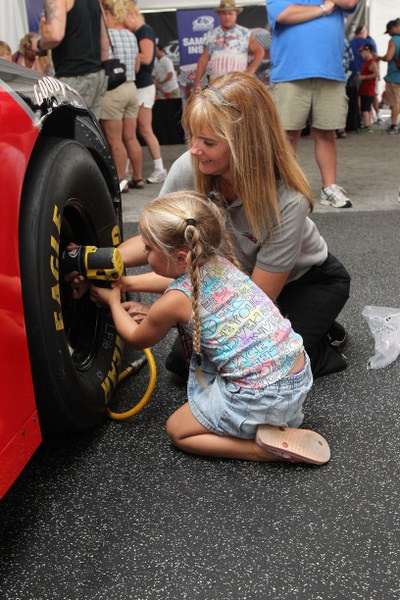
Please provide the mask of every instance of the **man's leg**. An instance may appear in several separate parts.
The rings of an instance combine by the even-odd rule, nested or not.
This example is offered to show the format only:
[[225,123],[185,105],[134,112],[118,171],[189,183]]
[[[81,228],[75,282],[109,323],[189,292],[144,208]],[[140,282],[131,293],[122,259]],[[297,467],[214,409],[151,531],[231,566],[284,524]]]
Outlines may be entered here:
[[287,136],[295,155],[296,155],[297,151],[297,146],[299,138],[300,140],[302,130],[299,130],[295,131],[286,131]]
[[324,130],[312,128],[312,132],[315,148],[315,158],[320,170],[323,188],[336,183],[337,159],[337,150],[334,130]]

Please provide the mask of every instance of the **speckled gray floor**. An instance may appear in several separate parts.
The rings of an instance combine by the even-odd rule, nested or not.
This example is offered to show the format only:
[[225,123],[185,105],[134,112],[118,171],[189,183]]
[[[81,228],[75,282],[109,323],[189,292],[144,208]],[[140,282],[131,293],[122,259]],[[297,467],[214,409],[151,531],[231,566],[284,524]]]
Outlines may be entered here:
[[[329,439],[333,460],[324,467],[258,464],[197,458],[172,449],[163,430],[168,415],[185,400],[185,387],[174,382],[163,365],[172,336],[153,350],[159,368],[156,389],[148,405],[130,423],[104,422],[92,432],[44,443],[0,505],[0,597],[4,600],[261,600],[381,600],[400,598],[399,567],[399,475],[399,360],[381,371],[367,371],[366,364],[373,351],[373,339],[360,312],[366,304],[399,307],[399,249],[400,209],[396,211],[316,214],[315,219],[331,250],[348,266],[353,278],[352,295],[340,318],[350,334],[346,349],[349,365],[345,372],[317,380],[306,404],[306,426],[315,428]],[[118,394],[121,402],[141,397],[144,373],[121,384]]]

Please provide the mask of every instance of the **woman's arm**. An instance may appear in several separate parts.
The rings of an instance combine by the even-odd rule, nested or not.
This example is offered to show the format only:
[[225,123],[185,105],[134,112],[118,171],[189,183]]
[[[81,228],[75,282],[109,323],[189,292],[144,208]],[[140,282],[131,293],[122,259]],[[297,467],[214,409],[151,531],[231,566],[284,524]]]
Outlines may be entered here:
[[139,52],[136,56],[135,65],[135,75],[140,69],[140,59]]
[[154,53],[154,42],[148,38],[144,38],[139,41],[139,50],[140,48],[139,56],[141,64],[149,65],[152,62]]
[[278,273],[276,272],[265,271],[255,266],[251,278],[254,283],[275,303],[285,284],[291,271]]

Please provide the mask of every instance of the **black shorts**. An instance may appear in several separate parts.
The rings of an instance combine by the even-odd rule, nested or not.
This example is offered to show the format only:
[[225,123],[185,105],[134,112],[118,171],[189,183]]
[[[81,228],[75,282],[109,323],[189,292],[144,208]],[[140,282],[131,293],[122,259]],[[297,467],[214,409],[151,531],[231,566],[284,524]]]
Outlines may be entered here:
[[370,96],[360,95],[360,106],[361,112],[369,112],[371,109],[373,103],[374,97],[375,96]]

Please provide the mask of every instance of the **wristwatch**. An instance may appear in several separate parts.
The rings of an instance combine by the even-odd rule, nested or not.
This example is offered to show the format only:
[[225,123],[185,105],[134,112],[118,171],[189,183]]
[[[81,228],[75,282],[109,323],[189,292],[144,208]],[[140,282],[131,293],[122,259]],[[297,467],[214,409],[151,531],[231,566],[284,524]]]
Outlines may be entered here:
[[322,10],[322,17],[326,17],[327,15],[327,11],[326,7],[324,3],[323,2],[320,6],[320,7]]
[[47,51],[41,48],[40,43],[42,36],[38,36],[37,39],[37,50],[36,55],[40,57],[41,56],[45,56],[47,53]]

